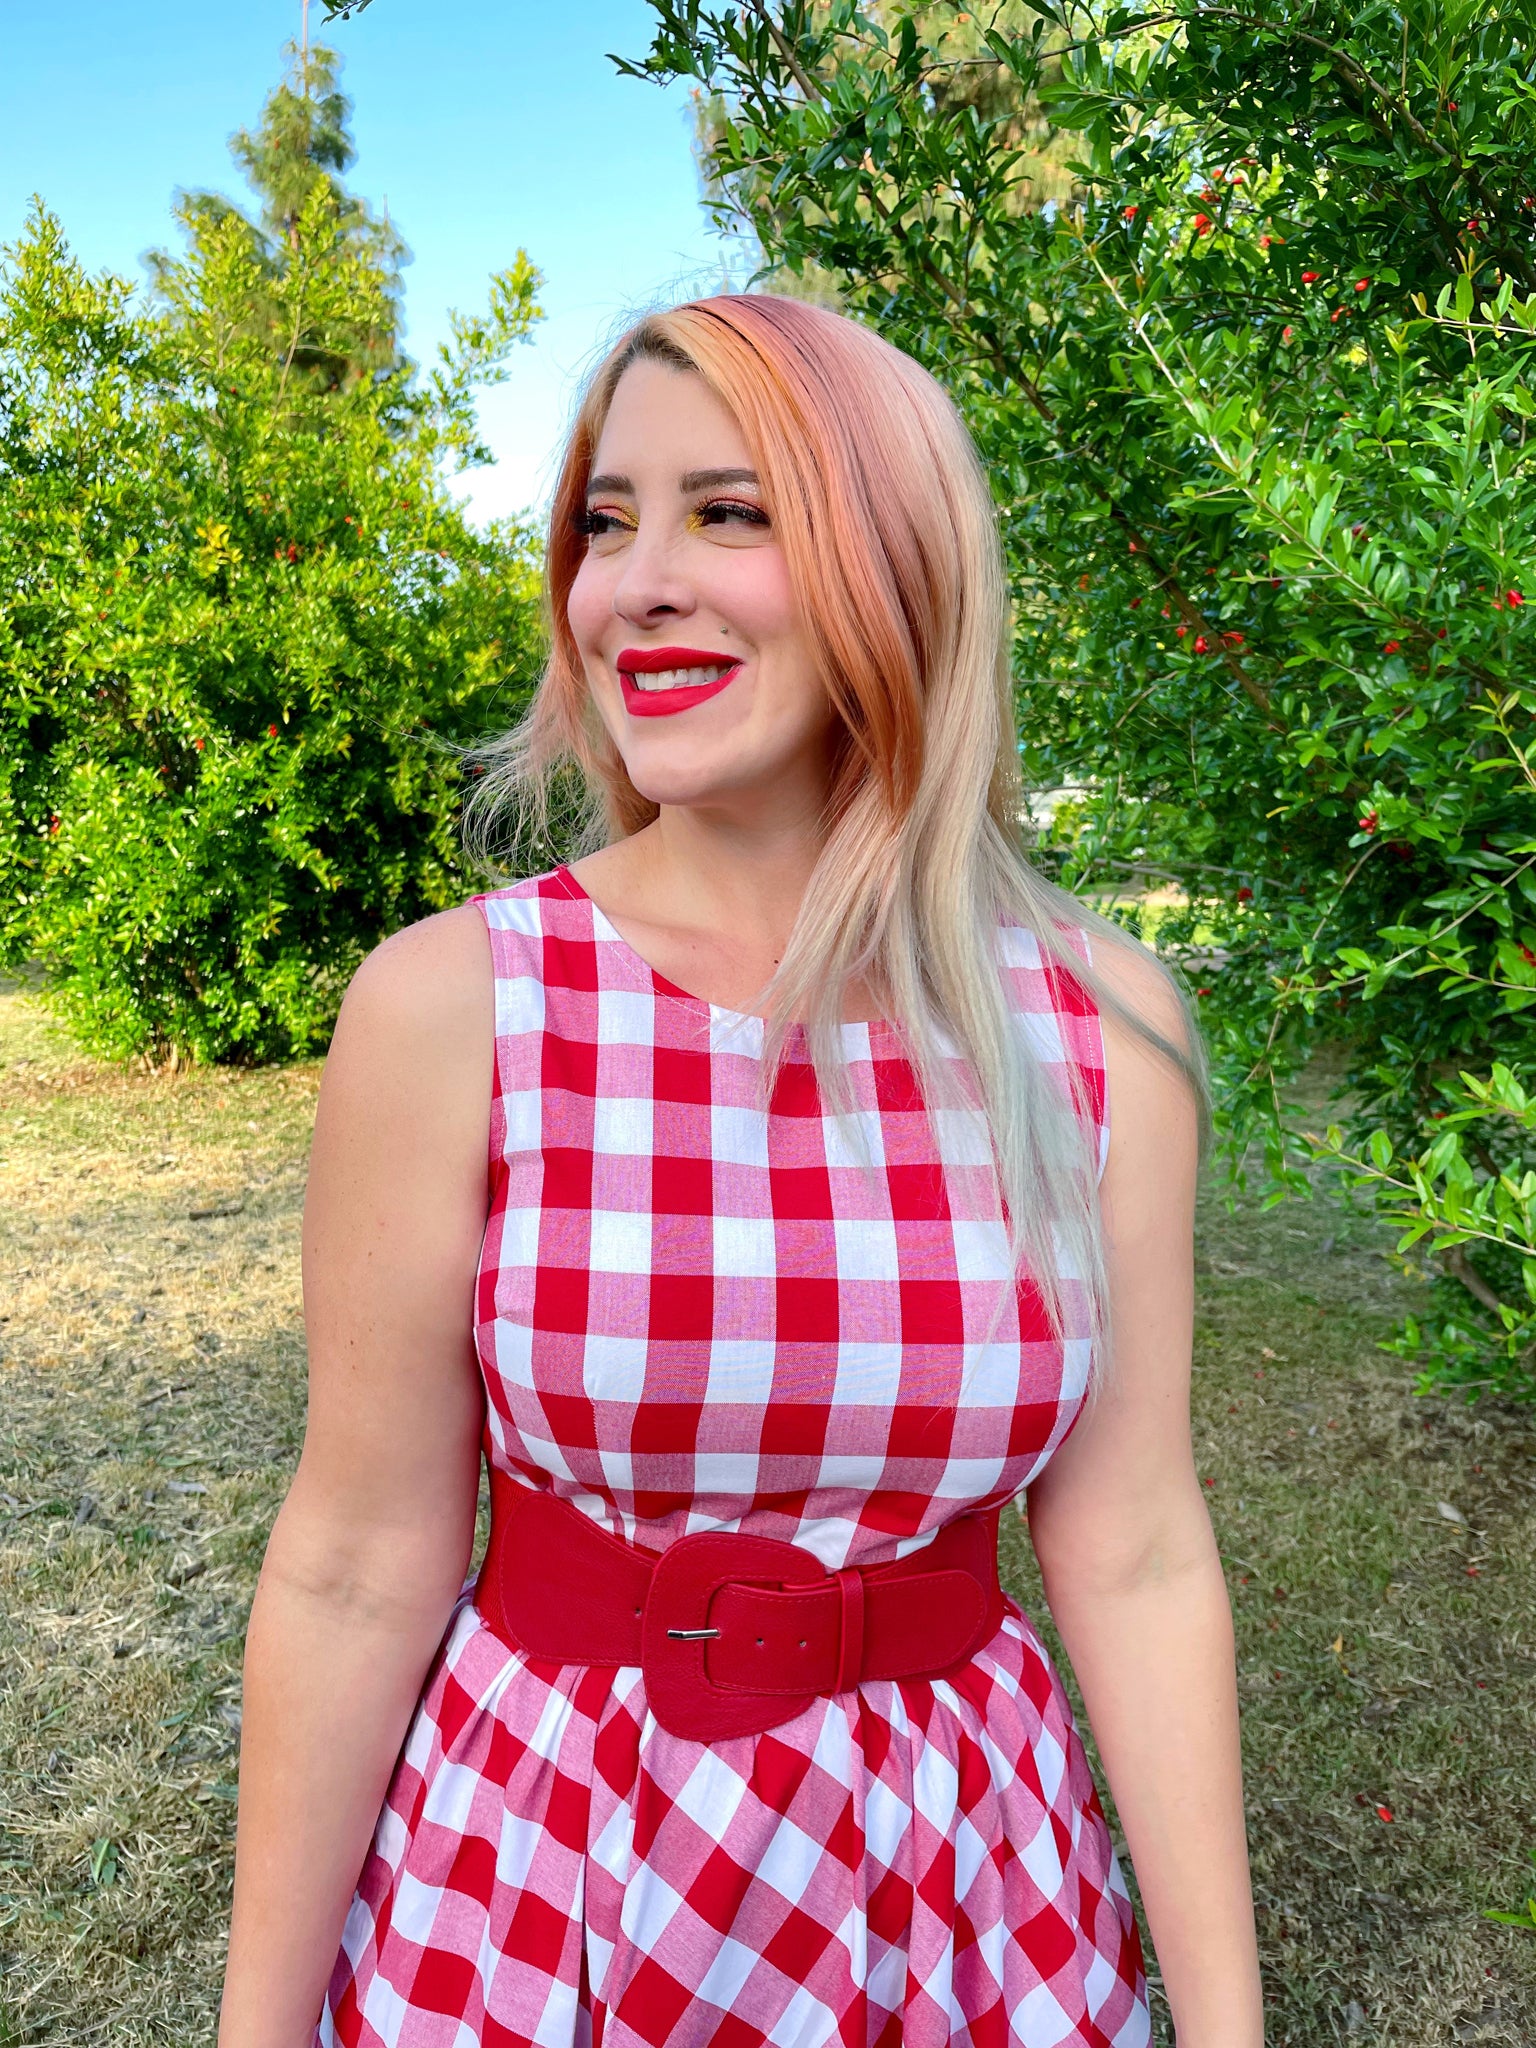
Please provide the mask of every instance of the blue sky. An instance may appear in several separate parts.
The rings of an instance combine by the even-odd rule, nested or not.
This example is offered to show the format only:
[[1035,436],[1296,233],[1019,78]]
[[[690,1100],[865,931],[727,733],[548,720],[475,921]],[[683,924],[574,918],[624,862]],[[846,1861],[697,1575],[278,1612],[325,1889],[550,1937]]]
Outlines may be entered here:
[[[699,208],[686,92],[619,78],[605,53],[643,54],[653,16],[641,0],[375,0],[361,16],[327,26],[315,0],[310,32],[344,54],[343,86],[354,101],[354,190],[387,207],[415,254],[405,279],[409,347],[420,358],[436,348],[449,307],[473,308],[483,300],[486,278],[523,246],[544,274],[546,320],[519,355],[511,382],[486,396],[482,418],[498,463],[464,480],[474,511],[487,516],[536,505],[548,491],[557,444],[583,367],[626,312],[718,284],[723,252]],[[300,23],[300,0],[203,0],[193,7],[161,0],[74,0],[68,8],[0,0],[0,242],[15,238],[34,192],[59,216],[76,251],[89,265],[141,279],[141,253],[173,240],[168,209],[177,186],[244,193],[226,150],[229,133],[254,121]]]

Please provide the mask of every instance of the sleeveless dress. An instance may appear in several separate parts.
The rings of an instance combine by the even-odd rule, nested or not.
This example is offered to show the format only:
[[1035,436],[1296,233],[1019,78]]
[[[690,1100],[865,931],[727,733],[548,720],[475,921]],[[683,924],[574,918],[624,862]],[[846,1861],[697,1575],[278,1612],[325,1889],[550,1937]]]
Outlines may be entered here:
[[[559,1494],[613,1533],[656,1552],[692,1530],[741,1530],[806,1546],[829,1569],[908,1556],[960,1511],[1012,1500],[1040,1472],[1079,1414],[1090,1360],[1081,1290],[1066,1282],[1066,1337],[1055,1338],[1027,1281],[996,1319],[1006,1240],[985,1129],[969,1110],[927,1116],[891,1024],[844,1024],[863,1151],[823,1108],[798,1031],[765,1115],[755,1093],[761,1022],[705,1003],[656,974],[563,869],[475,899],[490,930],[497,1007],[489,1215],[478,1272],[475,1334],[486,1396],[485,1455],[517,1481]],[[766,1733],[701,1744],[664,1731],[648,1711],[641,1672],[540,1664],[491,1634],[464,1588],[425,1682],[348,1916],[315,2038],[318,2048],[819,2047],[1144,2047],[1152,2038],[1136,1923],[1062,1683],[1034,1629],[1011,1599],[998,1635],[949,1679],[864,1682]],[[1107,1147],[1101,1030],[1085,991],[1018,930],[1003,931],[1004,961],[1021,1027]]]

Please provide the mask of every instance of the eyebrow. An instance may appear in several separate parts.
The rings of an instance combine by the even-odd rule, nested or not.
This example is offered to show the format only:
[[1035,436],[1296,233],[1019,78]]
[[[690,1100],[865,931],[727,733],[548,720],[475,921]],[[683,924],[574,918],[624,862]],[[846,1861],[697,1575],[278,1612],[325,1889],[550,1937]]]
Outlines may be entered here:
[[[758,485],[760,481],[755,471],[748,468],[718,468],[688,472],[679,479],[680,494],[688,495],[703,490],[733,484]],[[599,492],[609,492],[620,495],[633,495],[633,484],[629,478],[618,474],[600,474],[589,479],[587,490],[589,495]]]

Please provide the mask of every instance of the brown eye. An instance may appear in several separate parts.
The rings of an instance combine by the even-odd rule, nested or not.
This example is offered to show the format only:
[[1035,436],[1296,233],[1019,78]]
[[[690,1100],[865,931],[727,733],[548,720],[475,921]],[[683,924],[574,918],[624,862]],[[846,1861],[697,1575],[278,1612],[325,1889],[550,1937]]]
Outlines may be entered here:
[[767,528],[770,522],[766,513],[761,507],[743,501],[722,499],[709,501],[696,509],[694,519],[698,525],[719,527],[737,523],[752,527]]
[[594,537],[617,529],[619,523],[611,513],[587,509],[577,515],[574,523],[576,532],[584,537]]

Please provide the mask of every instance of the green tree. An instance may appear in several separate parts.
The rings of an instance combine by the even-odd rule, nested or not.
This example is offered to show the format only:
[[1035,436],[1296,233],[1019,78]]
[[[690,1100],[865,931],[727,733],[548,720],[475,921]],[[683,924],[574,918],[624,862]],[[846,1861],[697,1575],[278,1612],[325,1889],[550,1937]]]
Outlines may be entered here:
[[398,351],[400,246],[340,184],[350,146],[329,52],[315,51],[271,100],[258,135],[236,145],[258,181],[259,216],[199,196],[179,202],[185,249],[156,260],[147,304],[121,278],[87,275],[41,202],[18,244],[0,254],[0,953],[44,962],[52,998],[91,1048],[153,1059],[275,1059],[323,1046],[350,971],[380,936],[463,895],[455,828],[463,743],[511,720],[531,686],[538,656],[536,548],[517,523],[477,532],[449,489],[453,469],[482,458],[473,400],[538,318],[538,275],[522,252],[494,281],[485,313],[452,320],[452,338],[424,373]]
[[[355,158],[349,127],[352,106],[338,86],[339,59],[327,46],[288,46],[289,74],[267,100],[258,129],[238,131],[231,141],[231,153],[259,202],[253,218],[219,193],[180,194],[177,211],[191,235],[201,240],[236,226],[247,237],[261,286],[253,291],[246,317],[251,335],[264,338],[288,368],[287,389],[330,392],[367,376],[400,372],[401,268],[409,259],[404,243],[387,219],[377,219],[365,201],[347,190],[341,178]],[[355,254],[374,274],[379,289],[357,308],[363,324],[344,323],[335,304],[310,305],[305,294],[281,290],[290,270],[343,259]],[[175,292],[176,264],[158,252],[148,259],[151,276]],[[314,222],[322,219],[334,247],[322,253],[313,244]],[[299,231],[306,218],[310,224],[309,240]]]
[[[1155,933],[1192,970],[1215,1055],[1225,1136],[1234,1156],[1263,1141],[1275,1195],[1302,1188],[1308,1155],[1338,1158],[1435,1261],[1435,1316],[1400,1341],[1435,1377],[1536,1395],[1536,1118],[1529,1101],[1536,994],[1536,781],[1531,754],[1536,322],[1536,23],[1529,5],[1466,0],[1157,7],[908,4],[908,0],[653,0],[656,36],[636,75],[692,78],[712,115],[705,166],[721,217],[756,236],[769,269],[835,280],[843,302],[935,369],[965,409],[994,480],[1014,578],[1021,739],[1032,783],[1066,793],[1040,846],[1075,886],[1118,894],[1169,881],[1188,899]],[[1311,1144],[1282,1106],[1283,1086],[1323,1041],[1341,1049],[1345,1081],[1338,1126]]]

